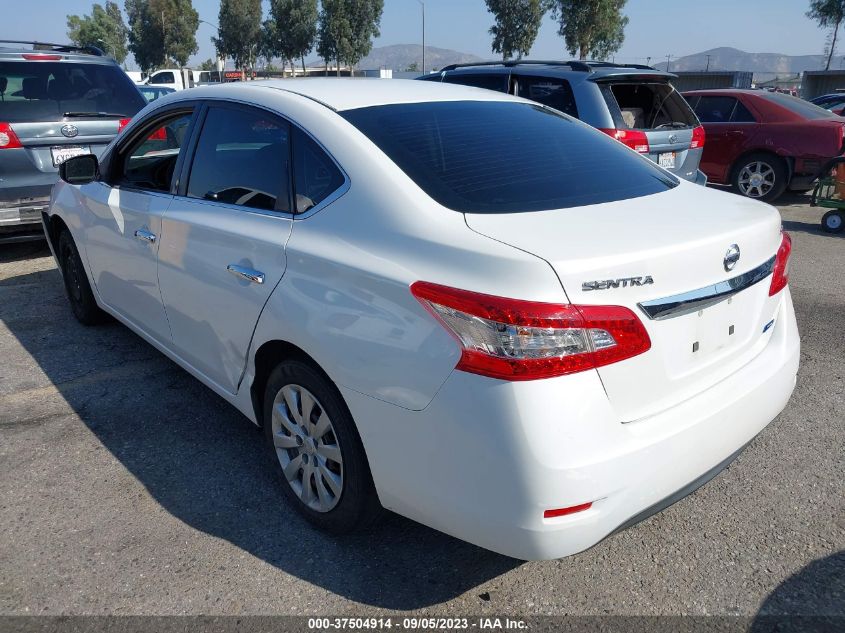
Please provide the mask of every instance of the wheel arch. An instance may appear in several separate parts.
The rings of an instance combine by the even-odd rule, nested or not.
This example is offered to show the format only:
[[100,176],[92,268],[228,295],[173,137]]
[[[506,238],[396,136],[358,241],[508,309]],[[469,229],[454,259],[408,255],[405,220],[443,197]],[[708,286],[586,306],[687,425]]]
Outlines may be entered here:
[[728,174],[728,181],[732,183],[737,171],[745,160],[752,155],[761,154],[766,154],[780,161],[785,167],[787,171],[787,182],[791,180],[792,172],[792,161],[790,157],[780,154],[771,148],[758,148],[746,150],[735,159],[731,165]]

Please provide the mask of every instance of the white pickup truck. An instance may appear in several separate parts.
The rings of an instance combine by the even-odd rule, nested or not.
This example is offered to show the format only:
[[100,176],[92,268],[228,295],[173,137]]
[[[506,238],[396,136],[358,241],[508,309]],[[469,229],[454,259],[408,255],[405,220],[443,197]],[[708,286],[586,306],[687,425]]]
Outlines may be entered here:
[[187,68],[180,69],[176,68],[166,68],[153,72],[144,83],[147,85],[168,87],[177,90],[181,90],[194,87],[197,79],[197,72]]

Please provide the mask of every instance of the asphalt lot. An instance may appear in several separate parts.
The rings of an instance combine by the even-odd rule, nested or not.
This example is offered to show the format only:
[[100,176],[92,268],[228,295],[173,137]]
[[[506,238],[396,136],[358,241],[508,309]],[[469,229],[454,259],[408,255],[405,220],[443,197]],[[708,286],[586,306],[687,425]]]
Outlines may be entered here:
[[0,614],[369,614],[389,610],[423,610],[436,615],[641,614],[780,614],[845,615],[845,333],[845,235],[825,235],[817,228],[822,211],[806,206],[806,198],[792,197],[779,207],[794,240],[791,285],[802,335],[802,362],[797,388],[787,409],[715,480],[669,509],[579,555],[557,561],[522,563],[477,548],[393,515],[366,534],[337,539],[316,532],[289,510],[262,450],[260,432],[214,394],[119,323],[86,329],[73,320],[49,251],[40,243],[0,247]]

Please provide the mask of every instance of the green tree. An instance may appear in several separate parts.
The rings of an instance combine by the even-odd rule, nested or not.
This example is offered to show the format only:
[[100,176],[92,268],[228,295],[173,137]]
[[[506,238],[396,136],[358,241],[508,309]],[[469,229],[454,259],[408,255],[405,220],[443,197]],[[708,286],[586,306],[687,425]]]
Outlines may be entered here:
[[79,46],[95,46],[102,49],[119,63],[123,63],[127,56],[127,36],[128,32],[119,7],[115,2],[107,1],[104,6],[96,2],[92,7],[92,12],[90,16],[67,15],[68,38],[75,44]]
[[200,66],[200,70],[205,71],[213,71],[217,69],[215,61],[209,58],[202,62]]
[[559,24],[558,32],[564,39],[567,50],[572,55],[578,55],[581,60],[589,58],[604,59],[620,49],[624,40],[624,31],[629,19],[621,13],[627,0],[544,0],[552,16]]
[[820,28],[831,28],[832,32],[827,43],[826,48],[827,57],[825,70],[829,70],[831,62],[835,52],[838,32],[845,16],[845,0],[811,0],[809,9],[806,14],[806,16],[816,21]]
[[380,35],[380,21],[383,10],[383,0],[323,0],[321,4],[320,21],[318,31],[317,52],[327,63],[331,60],[336,60],[338,67],[337,72],[339,76],[341,61],[353,67],[372,50],[372,39]]
[[221,0],[218,19],[219,29],[219,38],[212,38],[219,54],[224,57],[232,57],[236,67],[242,71],[242,77],[245,69],[253,67],[260,51],[262,32],[262,13],[261,0]]
[[405,72],[419,72],[419,66],[417,62],[413,61],[405,68]]
[[188,58],[198,50],[195,34],[199,24],[199,15],[193,7],[191,0],[126,0],[125,5],[129,26],[129,47],[142,70],[146,71],[166,65],[176,65],[183,68],[187,63]]
[[312,51],[317,36],[318,8],[317,0],[270,0],[270,12],[275,25],[274,38],[274,50],[276,55],[289,62],[293,71],[294,60],[299,59],[302,64],[303,74],[305,70],[304,57]]
[[504,61],[516,56],[517,60],[528,54],[538,34],[541,24],[545,9],[541,0],[486,0],[487,9],[495,16],[496,24],[489,29],[489,33],[493,36],[492,51],[502,54]]
[[317,52],[325,62],[327,67],[333,59],[337,64],[337,75],[340,76],[340,55],[341,48],[347,46],[344,42],[350,38],[351,26],[345,11],[345,0],[322,0],[319,16],[319,22],[317,42]]

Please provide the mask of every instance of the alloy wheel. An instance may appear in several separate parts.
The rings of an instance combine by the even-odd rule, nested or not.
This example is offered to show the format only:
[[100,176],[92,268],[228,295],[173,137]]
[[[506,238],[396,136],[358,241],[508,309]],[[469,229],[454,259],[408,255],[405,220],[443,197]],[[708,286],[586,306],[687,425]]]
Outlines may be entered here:
[[776,176],[775,171],[772,166],[765,162],[761,161],[753,161],[743,167],[740,171],[738,179],[738,188],[743,195],[753,198],[761,198],[767,195],[775,186]]
[[274,399],[272,413],[272,437],[277,457],[289,485],[302,502],[312,510],[325,513],[333,509],[339,501],[343,490],[343,464],[341,452],[332,422],[323,406],[312,393],[300,385],[288,384],[281,388]]

